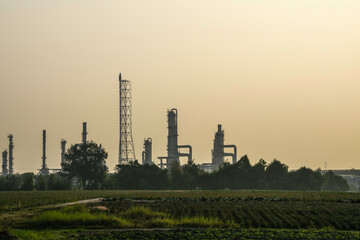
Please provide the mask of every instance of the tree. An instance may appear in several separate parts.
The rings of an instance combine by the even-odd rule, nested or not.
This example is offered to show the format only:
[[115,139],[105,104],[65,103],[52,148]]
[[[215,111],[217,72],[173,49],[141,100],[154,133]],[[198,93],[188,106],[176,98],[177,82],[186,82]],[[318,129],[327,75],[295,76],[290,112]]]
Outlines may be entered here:
[[329,171],[325,173],[323,177],[323,181],[321,189],[327,191],[347,191],[349,190],[349,186],[345,179],[343,177],[336,175],[331,171]]
[[303,190],[320,191],[323,178],[321,174],[319,169],[315,171],[311,170],[310,168],[302,167],[301,168],[295,171],[290,172],[288,176],[287,187],[287,189],[294,190]]
[[199,180],[199,176],[202,171],[201,170],[199,166],[194,163],[194,161],[190,160],[182,167],[184,176],[183,177],[183,188],[186,189],[195,189],[200,186]]
[[168,189],[169,185],[169,181],[167,171],[159,168],[159,167],[153,164],[151,165],[147,164],[143,165],[139,164],[137,160],[131,161],[127,164],[121,164],[117,165],[116,169],[117,173],[115,175],[116,179],[116,183],[117,187],[121,189],[132,190],[151,190]]
[[288,173],[288,166],[275,159],[269,164],[265,171],[267,182],[268,188],[273,189],[284,189],[285,183],[286,185],[286,180]]
[[21,188],[21,190],[26,191],[32,191],[34,187],[34,174],[32,173],[25,173],[21,175],[22,179]]
[[261,158],[258,163],[255,164],[252,168],[252,173],[255,178],[254,184],[254,188],[257,189],[263,189],[265,185],[266,181],[265,169],[266,169],[267,164],[265,160]]
[[104,160],[107,159],[108,154],[103,148],[99,147],[96,143],[91,141],[84,144],[77,144],[73,145],[69,148],[65,154],[65,161],[62,165],[64,171],[68,173],[71,178],[75,177],[78,181],[82,187],[82,189],[98,189],[105,179],[108,169]]
[[183,172],[181,167],[179,161],[173,161],[171,165],[170,166],[170,178],[171,188],[172,190],[176,190],[183,189]]

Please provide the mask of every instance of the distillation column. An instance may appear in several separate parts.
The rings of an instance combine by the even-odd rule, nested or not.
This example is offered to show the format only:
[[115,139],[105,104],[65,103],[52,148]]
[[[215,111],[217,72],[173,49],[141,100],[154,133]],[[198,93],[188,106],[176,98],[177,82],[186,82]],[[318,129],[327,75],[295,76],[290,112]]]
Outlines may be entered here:
[[8,174],[7,165],[7,157],[8,153],[6,150],[2,152],[2,176],[6,176]]
[[87,142],[87,122],[83,122],[83,127],[82,140],[82,144],[84,144],[84,146]]
[[[231,156],[233,164],[237,163],[236,162],[237,156],[237,149],[235,145],[224,145],[224,132],[222,128],[221,124],[218,124],[218,130],[215,134],[214,145],[214,147],[212,151],[212,163],[213,165],[218,167],[222,164],[224,163],[224,157],[227,156]],[[225,153],[224,149],[226,148],[233,148],[233,153]]]
[[167,149],[168,153],[167,160],[167,168],[169,169],[173,162],[179,162],[178,145],[178,135],[177,114],[177,109],[173,108],[174,109],[169,110],[167,114],[168,118],[168,144]]
[[13,142],[13,135],[11,134],[8,135],[9,143],[9,172],[8,172],[11,176],[13,173],[13,166],[14,164],[13,159],[14,161],[13,154],[14,145]]
[[[178,145],[178,113],[177,109],[173,108],[174,109],[169,110],[167,115],[168,117],[168,144],[167,148],[168,152],[167,161],[167,168],[169,169],[172,164],[176,161],[180,164],[179,159],[179,157],[186,157],[188,158],[188,162],[192,161],[192,147],[189,145]],[[188,149],[188,153],[180,153],[179,149],[184,149],[182,148]]]
[[46,130],[43,130],[43,146],[42,163],[42,167],[43,168],[39,169],[39,175],[49,175],[49,170],[46,165]]
[[152,139],[150,138],[148,138],[144,140],[144,151],[142,153],[142,165],[147,164],[151,165],[152,163]]
[[212,152],[212,164],[216,166],[219,166],[224,163],[224,132],[221,128],[221,124],[218,124],[218,131],[215,133],[214,144]]
[[67,141],[63,139],[61,141],[61,171],[63,171],[63,167],[62,164],[65,163],[65,157],[66,145]]

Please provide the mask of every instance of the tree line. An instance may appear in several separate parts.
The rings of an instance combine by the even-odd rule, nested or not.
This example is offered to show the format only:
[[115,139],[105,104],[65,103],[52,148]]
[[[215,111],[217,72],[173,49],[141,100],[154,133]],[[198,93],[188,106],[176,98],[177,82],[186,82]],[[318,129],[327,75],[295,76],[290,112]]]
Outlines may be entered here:
[[124,164],[117,165],[115,173],[109,174],[105,161],[108,155],[106,151],[94,142],[83,144],[72,145],[65,154],[65,161],[62,165],[64,171],[46,176],[36,175],[32,173],[10,175],[0,177],[0,191],[33,190],[66,190],[75,189],[142,190],[193,190],[197,189],[206,190],[217,190],[230,189],[239,190],[243,189],[294,190],[317,191],[349,191],[349,186],[345,179],[330,171],[322,175],[320,169],[314,170],[304,167],[294,171],[289,171],[286,165],[275,159],[268,164],[262,159],[252,166],[246,154],[236,164],[224,163],[219,169],[211,173],[203,171],[200,166],[191,161],[181,167],[177,162],[169,169],[162,169],[155,165],[142,165],[135,161]]
[[344,178],[336,175],[330,171],[324,174],[320,174],[320,169],[314,170],[304,167],[294,171],[289,171],[286,165],[275,159],[268,165],[265,160],[260,159],[258,163],[251,165],[247,156],[245,155],[235,164],[224,163],[218,170],[211,173],[204,172],[199,166],[193,162],[189,162],[182,166],[174,163],[170,170],[161,169],[154,165],[141,165],[137,161],[124,165],[118,165],[116,169],[117,171],[112,177],[107,179],[107,183],[110,187],[109,189],[145,190],[162,189],[185,190],[193,190],[197,189],[206,190],[218,190],[229,189],[240,190],[244,189],[271,190],[333,191],[349,191],[349,186]]

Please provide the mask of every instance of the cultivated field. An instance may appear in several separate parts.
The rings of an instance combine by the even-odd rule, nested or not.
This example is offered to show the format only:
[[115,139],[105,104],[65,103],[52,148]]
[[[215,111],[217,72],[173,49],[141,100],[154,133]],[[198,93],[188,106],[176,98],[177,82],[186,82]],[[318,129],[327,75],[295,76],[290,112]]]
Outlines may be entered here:
[[[3,228],[3,235],[12,235],[24,239],[142,239],[146,238],[151,239],[237,239],[241,238],[268,239],[360,239],[360,194],[355,193],[270,191],[58,191],[34,192],[0,192],[0,232]],[[100,197],[105,199],[101,202],[62,207],[57,207],[53,204],[56,204]]]

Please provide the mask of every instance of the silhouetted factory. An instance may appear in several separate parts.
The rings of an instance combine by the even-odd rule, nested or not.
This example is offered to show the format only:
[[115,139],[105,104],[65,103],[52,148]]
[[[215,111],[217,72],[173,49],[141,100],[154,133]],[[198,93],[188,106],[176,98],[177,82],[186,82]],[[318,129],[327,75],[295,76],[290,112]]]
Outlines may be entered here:
[[[131,81],[123,79],[120,72],[119,79],[119,129],[120,131],[118,164],[126,164],[130,161],[136,160],[135,151],[132,133],[132,116],[131,93]],[[175,107],[167,111],[167,126],[168,130],[167,143],[167,156],[158,157],[159,161],[158,165],[162,168],[170,168],[175,163],[180,164],[180,158],[185,158],[189,162],[193,162],[193,149],[191,145],[180,145],[179,141],[178,124],[179,126],[178,115],[178,111]],[[237,161],[237,147],[232,144],[225,144],[224,131],[219,123],[213,142],[213,148],[211,152],[212,158],[211,163],[204,163],[199,166],[205,171],[211,172],[219,168],[225,161],[225,157],[231,157],[234,165]],[[8,138],[9,142],[8,149],[2,152],[2,171],[1,175],[6,176],[14,173],[14,150],[13,135],[9,133]],[[39,175],[47,175],[51,172],[63,171],[62,167],[58,169],[48,169],[46,162],[46,130],[42,131],[42,155],[41,168],[37,170]],[[152,149],[153,139],[149,137],[144,139],[142,158],[142,164],[154,164],[152,155],[153,153]],[[65,159],[66,145],[67,141],[63,139],[60,142],[61,156],[60,163],[64,163]],[[87,123],[83,121],[82,142],[74,145],[87,144]]]

